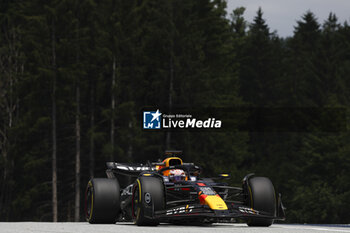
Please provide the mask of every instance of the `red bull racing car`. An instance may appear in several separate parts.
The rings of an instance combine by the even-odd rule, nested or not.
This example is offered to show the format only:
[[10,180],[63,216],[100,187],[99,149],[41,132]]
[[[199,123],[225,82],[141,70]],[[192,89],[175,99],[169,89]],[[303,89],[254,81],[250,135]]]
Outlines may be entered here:
[[200,178],[201,168],[191,163],[184,163],[174,152],[170,152],[165,160],[161,162],[142,164],[130,164],[111,162],[107,162],[107,168],[106,173],[109,178],[95,178],[90,180],[87,185],[85,210],[86,218],[89,223],[115,223],[119,221],[133,221],[137,225],[157,225],[162,222],[180,224],[195,224],[221,222],[230,222],[236,219],[242,219],[250,226],[270,226],[274,220],[285,220],[285,215],[280,193],[276,195],[273,184],[267,177],[257,177],[252,174],[243,177],[242,187],[235,187],[229,186],[221,180],[230,176],[226,173],[214,178]]

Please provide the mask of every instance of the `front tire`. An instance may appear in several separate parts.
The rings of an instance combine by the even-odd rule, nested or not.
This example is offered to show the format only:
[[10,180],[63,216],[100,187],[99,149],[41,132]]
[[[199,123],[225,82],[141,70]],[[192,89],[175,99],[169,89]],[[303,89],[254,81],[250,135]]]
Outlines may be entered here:
[[[252,208],[259,211],[263,211],[268,213],[272,216],[276,216],[276,203],[275,192],[274,187],[271,181],[266,177],[253,177],[248,180],[247,197],[246,204]],[[262,226],[267,227],[273,224],[273,219],[250,219],[246,222],[248,226]]]
[[164,186],[163,182],[160,178],[149,176],[141,176],[136,180],[133,188],[132,205],[132,216],[135,224],[139,226],[154,226],[159,224],[159,220],[152,219],[152,214],[153,216],[155,211],[156,211],[165,209]]
[[120,213],[120,188],[119,183],[117,179],[99,178],[94,178],[89,181],[87,187],[86,191],[85,206],[85,213],[87,221],[92,224],[102,223],[109,224],[115,224]]

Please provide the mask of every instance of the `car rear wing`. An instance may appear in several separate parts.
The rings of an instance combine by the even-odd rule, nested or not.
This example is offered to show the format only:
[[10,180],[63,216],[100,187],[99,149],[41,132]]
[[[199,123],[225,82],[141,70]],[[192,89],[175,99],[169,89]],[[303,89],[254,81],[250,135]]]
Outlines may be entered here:
[[108,162],[106,163],[107,167],[106,173],[109,178],[114,178],[116,174],[121,175],[136,177],[142,172],[149,171],[155,171],[156,169],[155,167],[148,164],[144,164],[138,163],[140,164],[124,163]]

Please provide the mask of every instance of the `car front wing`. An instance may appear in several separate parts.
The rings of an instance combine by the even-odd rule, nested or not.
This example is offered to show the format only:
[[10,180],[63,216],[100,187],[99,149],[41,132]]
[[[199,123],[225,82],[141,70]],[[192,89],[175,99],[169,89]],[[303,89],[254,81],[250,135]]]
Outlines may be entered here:
[[[150,206],[149,211],[145,210],[149,218],[163,220],[173,219],[194,218],[212,218],[220,220],[226,220],[234,218],[245,219],[257,218],[268,219],[281,220],[285,220],[284,211],[279,215],[273,216],[268,213],[262,211],[258,211],[253,209],[246,206],[235,204],[231,205],[227,210],[211,210],[208,206],[199,204],[189,204],[175,207],[160,211],[152,211],[152,206]],[[277,212],[280,213],[280,211]]]

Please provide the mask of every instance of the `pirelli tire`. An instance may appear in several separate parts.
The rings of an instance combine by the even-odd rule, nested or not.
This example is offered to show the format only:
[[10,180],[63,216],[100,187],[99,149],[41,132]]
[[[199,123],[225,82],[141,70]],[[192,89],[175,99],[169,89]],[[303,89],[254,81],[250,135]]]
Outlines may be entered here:
[[119,183],[117,179],[99,178],[94,178],[89,181],[87,186],[85,198],[85,213],[86,219],[89,223],[94,224],[112,224],[116,223],[118,218],[120,214],[120,188]]
[[132,202],[132,215],[134,223],[139,226],[155,226],[159,224],[159,221],[153,218],[155,211],[164,210],[165,208],[165,196],[163,180],[158,177],[152,176],[140,176],[135,182],[133,187]]
[[[248,180],[247,195],[247,205],[254,209],[259,211],[263,211],[267,213],[271,216],[276,216],[276,203],[275,190],[273,185],[269,178],[265,177],[253,177]],[[256,226],[267,227],[273,224],[273,219],[261,219],[255,218],[257,219],[250,219],[246,222],[248,226]]]

